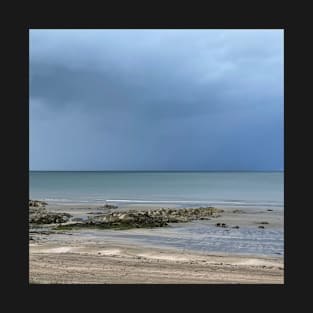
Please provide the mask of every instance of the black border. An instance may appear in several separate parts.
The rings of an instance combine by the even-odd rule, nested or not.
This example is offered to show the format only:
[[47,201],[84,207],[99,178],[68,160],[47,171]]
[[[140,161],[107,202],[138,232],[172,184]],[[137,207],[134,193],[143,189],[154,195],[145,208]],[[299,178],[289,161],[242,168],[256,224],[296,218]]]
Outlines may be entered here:
[[[285,208],[285,285],[242,285],[238,286],[222,285],[140,285],[133,286],[119,285],[102,285],[98,286],[90,285],[28,285],[28,219],[29,145],[29,113],[28,109],[29,93],[28,79],[29,67],[28,29],[45,28],[81,28],[113,28],[117,29],[130,28],[158,28],[193,29],[197,28],[224,29],[234,28],[251,29],[285,29],[285,109],[284,113],[285,121],[284,125],[285,141],[285,183],[287,182],[286,175],[286,166],[289,161],[286,157],[286,140],[287,92],[287,83],[286,74],[290,78],[292,74],[286,73],[286,62],[290,55],[290,44],[287,38],[291,32],[285,17],[285,12],[281,6],[262,6],[251,3],[249,7],[239,8],[236,4],[224,5],[219,9],[209,4],[207,8],[202,8],[197,15],[191,15],[190,6],[183,8],[182,2],[173,11],[168,7],[164,7],[160,16],[152,3],[146,12],[155,11],[153,18],[147,13],[138,10],[136,15],[126,8],[126,4],[120,4],[123,13],[113,11],[104,7],[89,14],[89,8],[81,7],[82,11],[80,16],[75,14],[79,8],[74,6],[68,11],[63,8],[59,8],[47,5],[46,9],[39,12],[34,6],[33,17],[29,12],[24,18],[15,20],[8,36],[9,42],[6,50],[7,56],[11,61],[7,63],[9,73],[6,79],[12,83],[11,90],[5,90],[8,94],[7,101],[12,117],[9,121],[9,125],[3,133],[8,135],[7,145],[3,152],[11,163],[9,174],[11,178],[6,183],[9,202],[7,208],[17,210],[14,226],[16,230],[16,237],[11,240],[12,224],[5,234],[10,234],[10,239],[5,248],[12,257],[9,265],[13,266],[9,273],[9,284],[16,289],[21,288],[27,297],[33,296],[30,300],[43,309],[51,304],[59,307],[58,303],[51,303],[51,299],[63,300],[69,303],[69,307],[74,308],[74,304],[70,299],[68,291],[72,292],[71,296],[78,299],[77,304],[83,309],[98,303],[100,308],[105,309],[115,295],[117,299],[129,295],[133,297],[131,302],[120,300],[112,305],[121,307],[125,304],[128,309],[146,308],[140,302],[142,298],[151,299],[151,308],[167,308],[167,301],[174,303],[174,308],[180,304],[187,308],[188,299],[194,298],[190,309],[194,310],[198,300],[210,308],[214,304],[218,308],[222,308],[228,305],[233,309],[236,305],[243,306],[254,295],[256,300],[251,308],[266,309],[275,302],[279,304],[284,301],[284,293],[291,280],[291,254],[289,250],[290,235],[286,228],[291,213]],[[83,301],[92,295],[96,302],[92,303]],[[285,204],[287,208],[287,188],[285,184]],[[50,13],[49,18],[41,12]],[[15,133],[10,130],[17,129]],[[289,201],[294,205],[297,203]]]

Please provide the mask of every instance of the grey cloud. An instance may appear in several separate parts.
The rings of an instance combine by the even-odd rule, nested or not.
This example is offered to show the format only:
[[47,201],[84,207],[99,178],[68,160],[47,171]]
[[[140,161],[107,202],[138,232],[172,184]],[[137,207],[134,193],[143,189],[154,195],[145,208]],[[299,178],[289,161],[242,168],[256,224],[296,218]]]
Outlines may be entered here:
[[[76,31],[30,30],[30,150],[31,168],[49,168],[98,169],[281,169],[283,162],[283,31],[195,30],[121,30]],[[38,153],[42,149],[47,149],[52,153],[42,160]]]

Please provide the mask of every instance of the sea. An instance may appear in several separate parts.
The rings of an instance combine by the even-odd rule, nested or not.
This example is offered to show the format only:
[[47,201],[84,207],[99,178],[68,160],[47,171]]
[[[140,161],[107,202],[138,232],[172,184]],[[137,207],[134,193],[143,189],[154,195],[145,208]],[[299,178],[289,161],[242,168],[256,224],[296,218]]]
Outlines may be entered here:
[[185,206],[199,205],[250,207],[283,207],[284,199],[284,172],[202,172],[147,171],[95,171],[91,172],[83,171],[30,171],[29,180],[29,193],[30,199],[37,199],[56,204],[100,204],[104,203],[121,205],[138,204],[175,204]]

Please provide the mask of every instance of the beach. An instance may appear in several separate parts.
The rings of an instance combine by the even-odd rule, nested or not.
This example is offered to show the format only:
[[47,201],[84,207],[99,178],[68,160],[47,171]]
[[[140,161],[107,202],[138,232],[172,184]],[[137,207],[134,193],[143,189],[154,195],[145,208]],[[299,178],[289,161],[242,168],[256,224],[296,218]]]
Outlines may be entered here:
[[[25,131],[29,139],[28,207],[20,208],[28,210],[29,240],[29,284],[284,284],[285,263],[284,192],[285,175],[284,170],[284,29],[29,29],[27,50],[29,77],[28,107],[29,128]],[[241,293],[241,303],[246,294]]]
[[[273,239],[264,240],[269,236],[283,229],[283,211],[274,209],[252,209],[224,208],[222,213],[215,214],[204,220],[197,220],[184,223],[170,223],[165,227],[124,229],[89,229],[83,228],[58,231],[53,228],[55,224],[30,227],[29,255],[29,283],[35,284],[174,284],[284,284],[284,273],[283,250],[273,243]],[[47,204],[47,211],[71,214],[72,219],[83,219],[89,216],[134,210],[134,206],[127,206],[120,208],[104,208],[97,205],[51,205]],[[145,205],[137,206],[137,211],[145,211],[152,208]],[[249,234],[254,236],[249,242],[243,241]],[[205,234],[201,231],[196,233],[198,229],[207,230]],[[162,209],[154,206],[154,210]]]
[[281,259],[269,258],[223,255],[205,255],[193,253],[181,253],[166,249],[125,246],[106,243],[105,245],[76,243],[72,245],[68,244],[62,246],[45,243],[46,244],[30,244],[30,283],[53,284],[154,284],[206,284],[210,283],[219,284],[247,284],[251,283],[262,284],[283,284],[283,263]]

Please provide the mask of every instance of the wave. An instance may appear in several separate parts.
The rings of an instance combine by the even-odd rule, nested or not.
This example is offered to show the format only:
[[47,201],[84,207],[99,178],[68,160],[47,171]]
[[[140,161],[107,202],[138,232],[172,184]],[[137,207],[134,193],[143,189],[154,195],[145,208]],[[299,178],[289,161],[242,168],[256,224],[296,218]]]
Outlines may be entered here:
[[277,201],[260,201],[230,200],[155,200],[123,199],[107,199],[106,202],[125,203],[148,203],[146,204],[153,203],[173,203],[182,204],[187,203],[196,204],[217,205],[232,205],[253,206],[257,206],[261,205],[268,206],[281,206],[283,202]]
[[110,202],[119,202],[136,203],[206,203],[209,201],[200,201],[182,200],[145,200],[127,199],[108,199],[105,201]]
[[284,205],[282,201],[241,200],[222,200],[218,199],[214,200],[154,200],[132,199],[114,199],[96,198],[90,197],[82,199],[72,198],[35,197],[35,199],[52,203],[67,204],[101,204],[105,203],[128,204],[175,204],[182,205],[186,204],[195,205],[201,205],[222,206],[255,207],[261,206],[274,207],[283,207]]
[[51,198],[38,198],[38,200],[49,202],[49,201],[52,202],[69,203],[89,203],[92,201],[88,200],[83,200],[71,199],[67,199]]

